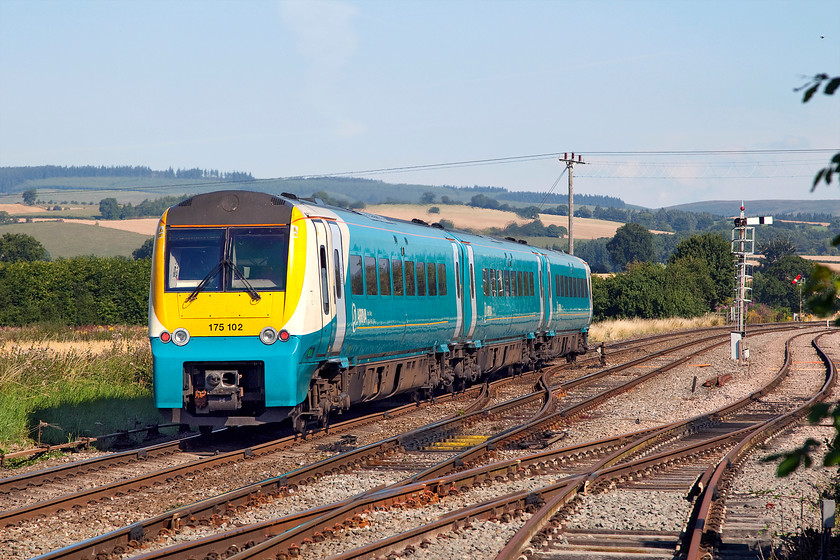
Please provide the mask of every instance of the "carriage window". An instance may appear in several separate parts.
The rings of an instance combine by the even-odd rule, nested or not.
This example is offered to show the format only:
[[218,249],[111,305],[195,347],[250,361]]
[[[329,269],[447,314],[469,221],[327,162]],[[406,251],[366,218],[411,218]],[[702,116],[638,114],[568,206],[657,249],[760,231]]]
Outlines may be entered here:
[[362,295],[364,292],[364,287],[361,256],[357,255],[349,255],[349,270],[351,282],[351,293],[354,295]]
[[470,267],[470,294],[473,299],[475,298],[475,285],[474,270],[474,266],[471,262]]
[[559,297],[563,295],[563,291],[561,289],[561,276],[557,275],[556,274],[554,278],[555,280],[555,295]]
[[383,295],[391,295],[391,279],[390,260],[386,258],[379,258],[379,272],[380,294]]
[[426,296],[426,279],[425,262],[416,262],[417,282],[417,296]]
[[377,295],[377,272],[376,261],[374,257],[365,257],[365,271],[366,293],[368,295]]
[[503,271],[498,269],[496,272],[496,276],[497,292],[498,296],[504,296],[503,272]]
[[519,271],[518,273],[517,271],[517,277],[518,293],[520,296],[525,295],[527,295],[524,291],[523,272]]
[[428,275],[428,293],[430,296],[438,294],[437,289],[436,272],[435,263],[428,263],[427,269]]
[[415,296],[415,267],[413,261],[405,261],[405,278],[406,296]]
[[491,295],[496,297],[497,293],[496,271],[493,269],[489,269],[490,285]]
[[[437,266],[439,289],[438,291],[440,295],[447,295],[446,276],[445,263],[438,263]],[[456,282],[457,284],[457,277]]]
[[400,296],[404,295],[404,287],[403,278],[402,261],[398,259],[392,259],[393,282],[394,284],[394,296]]
[[517,272],[515,271],[511,271],[511,295],[516,298],[519,294],[517,282]]
[[534,277],[533,272],[528,272],[528,283],[530,294],[531,296],[535,295]]
[[484,296],[489,296],[490,294],[489,269],[483,267],[482,272],[482,286]]

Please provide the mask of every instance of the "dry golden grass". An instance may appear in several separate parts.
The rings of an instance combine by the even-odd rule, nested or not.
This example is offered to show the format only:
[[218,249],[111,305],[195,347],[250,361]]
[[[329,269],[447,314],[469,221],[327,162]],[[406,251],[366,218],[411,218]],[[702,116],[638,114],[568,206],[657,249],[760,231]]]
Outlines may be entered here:
[[96,221],[80,219],[64,219],[65,222],[77,223],[97,226],[153,236],[159,222],[159,218],[137,218],[139,219],[116,220],[100,220]]
[[[365,207],[365,212],[406,220],[418,218],[430,223],[446,219],[452,221],[456,228],[481,231],[493,227],[503,228],[511,223],[526,224],[532,220],[520,218],[515,213],[489,209],[481,209],[464,205],[434,205],[386,204]],[[614,236],[616,231],[624,223],[585,218],[575,218],[574,231],[576,239],[591,239]],[[568,227],[568,217],[540,213],[540,218],[544,225],[555,225]],[[428,213],[428,208],[436,206],[441,210],[436,214]]]
[[725,319],[719,315],[708,314],[702,317],[692,318],[681,318],[655,319],[622,319],[606,321],[592,324],[589,333],[590,343],[604,342],[665,332],[696,328],[726,325]]
[[46,212],[46,210],[42,208],[33,206],[29,206],[22,204],[0,204],[0,211],[4,211],[11,215],[30,214],[40,212]]

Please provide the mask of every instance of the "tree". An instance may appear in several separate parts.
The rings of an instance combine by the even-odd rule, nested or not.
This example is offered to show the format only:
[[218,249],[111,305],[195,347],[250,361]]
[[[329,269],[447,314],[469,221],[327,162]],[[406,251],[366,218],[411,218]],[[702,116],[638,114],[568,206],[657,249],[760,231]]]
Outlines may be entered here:
[[535,206],[528,206],[524,207],[516,208],[515,213],[521,218],[534,220],[539,218],[540,211],[539,207]]
[[427,212],[430,213],[435,214],[439,214],[440,212],[440,208],[436,206],[433,206],[429,208]]
[[655,253],[652,234],[645,228],[639,224],[629,223],[618,228],[612,240],[607,243],[607,249],[614,264],[620,269],[624,269],[629,264],[635,262],[650,262],[655,260]]
[[122,209],[115,198],[105,198],[100,201],[99,209],[102,219],[111,220],[119,219]]
[[764,261],[762,265],[762,269],[768,269],[775,263],[784,257],[796,254],[796,247],[789,237],[777,236],[764,243],[758,243],[758,250],[764,255]]
[[435,194],[431,192],[425,192],[421,195],[420,200],[421,204],[430,204],[434,203],[435,199]]
[[32,205],[36,203],[37,197],[37,192],[35,188],[29,189],[23,192],[22,196],[25,205]]
[[20,262],[43,261],[49,260],[49,256],[45,248],[38,240],[31,236],[24,234],[5,233],[0,239],[0,262]]
[[132,252],[132,257],[136,260],[145,259],[149,259],[152,257],[154,245],[154,238],[148,238],[141,247],[137,249]]
[[16,219],[12,217],[8,212],[4,211],[0,211],[0,224],[5,224],[14,223]]
[[669,259],[669,266],[680,260],[684,260],[690,263],[702,262],[711,284],[711,289],[704,294],[710,310],[714,310],[717,305],[726,302],[731,298],[734,287],[734,276],[733,259],[729,242],[722,235],[714,233],[705,233],[692,236],[679,242]]

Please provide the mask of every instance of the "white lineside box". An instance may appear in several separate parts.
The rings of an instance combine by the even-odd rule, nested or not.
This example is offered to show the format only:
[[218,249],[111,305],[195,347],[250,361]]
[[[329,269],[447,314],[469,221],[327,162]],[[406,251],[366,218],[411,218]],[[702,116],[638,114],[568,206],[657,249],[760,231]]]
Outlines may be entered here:
[[736,332],[730,332],[730,358],[733,360],[738,360],[740,356],[741,333]]

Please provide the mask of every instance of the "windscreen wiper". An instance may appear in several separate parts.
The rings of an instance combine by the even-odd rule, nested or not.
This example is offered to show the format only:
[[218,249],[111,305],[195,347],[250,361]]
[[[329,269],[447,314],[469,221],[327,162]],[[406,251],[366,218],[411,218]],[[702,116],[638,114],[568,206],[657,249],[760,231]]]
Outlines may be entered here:
[[209,281],[226,265],[230,267],[234,273],[244,284],[249,295],[253,301],[259,301],[261,297],[245,277],[241,270],[229,259],[222,259],[204,278],[187,298],[184,303],[189,303],[196,299],[197,295],[201,292]]
[[245,277],[241,270],[231,261],[227,260],[226,263],[230,266],[233,271],[235,276],[238,276],[245,286],[248,293],[253,301],[259,301],[261,297],[252,286]]
[[185,303],[189,303],[196,299],[197,295],[203,290],[206,285],[222,268],[228,261],[224,259],[217,263],[217,264],[202,280],[188,297],[185,301]]

